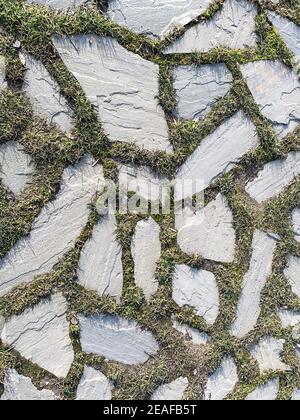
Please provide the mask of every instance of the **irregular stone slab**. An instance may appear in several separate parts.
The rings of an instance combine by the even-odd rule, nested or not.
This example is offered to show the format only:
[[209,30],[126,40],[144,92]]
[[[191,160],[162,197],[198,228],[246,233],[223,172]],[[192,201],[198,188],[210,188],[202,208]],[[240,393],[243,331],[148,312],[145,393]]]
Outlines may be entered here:
[[215,200],[211,201],[207,206],[194,213],[187,207],[183,211],[183,213],[175,215],[176,219],[176,228],[178,231],[177,241],[182,251],[188,254],[195,254],[200,255],[204,258],[221,262],[233,262],[235,253],[235,231],[233,227],[233,218],[231,210],[228,205],[226,198],[223,194],[218,194]]
[[124,26],[140,34],[144,34],[157,37],[163,37],[176,28],[184,26],[203,13],[210,4],[210,0],[124,0],[109,0],[108,16],[114,21],[120,25]]
[[55,199],[44,207],[33,223],[30,234],[19,241],[0,262],[0,296],[4,295],[20,284],[32,281],[35,276],[49,273],[53,267],[63,256],[67,251],[71,250],[81,231],[86,225],[90,211],[88,206],[99,188],[104,184],[102,169],[99,165],[92,166],[93,158],[86,157],[76,165],[66,168],[62,178],[60,190]]
[[205,345],[210,341],[210,337],[205,333],[201,332],[196,329],[191,327],[186,324],[181,324],[176,321],[173,321],[173,328],[175,329],[182,334],[188,339],[191,340],[194,345]]
[[285,268],[284,274],[288,281],[292,289],[293,293],[295,293],[299,299],[300,297],[300,258],[295,256],[290,255],[289,257],[288,255],[287,265],[286,270]]
[[161,255],[160,230],[160,226],[150,217],[149,219],[140,221],[137,224],[134,236],[132,240],[131,251],[134,262],[134,276],[136,285],[143,290],[146,299],[148,302],[158,289],[158,282],[155,277],[156,267]]
[[77,273],[78,277],[78,282],[84,287],[96,291],[100,296],[107,295],[113,297],[119,302],[122,294],[123,282],[122,248],[116,237],[116,222],[114,214],[110,212],[107,215],[102,217],[94,228],[92,235],[83,248],[81,254]]
[[259,203],[261,203],[281,193],[294,179],[300,172],[300,152],[292,152],[284,159],[276,160],[266,164],[254,180],[246,185],[246,192]]
[[174,80],[174,87],[177,97],[177,107],[175,111],[175,117],[186,120],[199,120],[204,118],[209,112],[216,101],[226,95],[230,89],[233,78],[232,75],[225,64],[220,64],[193,66],[181,66],[175,67],[173,74]]
[[289,49],[294,53],[296,57],[300,60],[300,27],[298,26],[288,19],[281,16],[272,11],[267,11],[267,15],[269,19],[278,31],[286,43]]
[[68,373],[74,358],[74,354],[69,334],[69,325],[66,318],[67,308],[67,303],[62,294],[58,292],[48,300],[43,300],[38,304],[31,308],[26,309],[21,315],[11,317],[5,324],[1,333],[1,339],[4,344],[11,346],[25,358],[38,365],[44,369],[59,377],[65,377]]
[[211,20],[201,22],[187,30],[182,37],[177,40],[169,47],[165,51],[166,54],[181,53],[206,52],[213,48],[222,46],[232,49],[242,49],[248,46],[255,47],[257,40],[255,33],[255,21],[257,13],[257,7],[246,0],[227,0],[220,11],[215,14]]
[[25,55],[26,64],[25,65],[27,69],[24,81],[24,92],[29,98],[34,112],[39,116],[46,119],[49,125],[56,124],[62,130],[66,132],[70,131],[72,127],[72,118],[73,114],[65,98],[61,95],[59,86],[52,78],[41,62],[36,60],[31,55]]
[[3,184],[6,187],[10,190],[16,195],[21,193],[25,189],[27,185],[30,181],[33,173],[35,169],[35,166],[31,158],[28,154],[24,152],[23,147],[19,143],[14,141],[9,141],[11,142],[4,143],[0,145],[0,177]]
[[91,35],[81,35],[69,37],[57,35],[53,38],[53,42],[66,66],[78,80],[88,98],[96,108],[104,129],[113,141],[120,141],[132,143],[151,151],[157,150],[166,151],[172,150],[169,140],[168,127],[163,110],[158,102],[159,86],[159,69],[157,65],[143,59],[139,56],[124,49],[115,39],[108,37],[99,37]]
[[231,357],[225,357],[222,362],[220,366],[208,379],[207,384],[205,388],[204,399],[207,400],[224,400],[234,389],[238,381],[238,376],[237,369],[236,365],[234,361]]
[[109,380],[100,372],[91,367],[85,366],[83,374],[77,389],[76,400],[87,400],[94,401],[111,400],[112,396],[112,386]]
[[282,362],[281,357],[282,351],[283,353],[284,340],[279,340],[274,338],[270,336],[266,336],[261,339],[258,344],[248,348],[252,356],[257,360],[261,374],[270,370],[277,371],[285,371],[290,370],[290,367]]
[[32,4],[32,3],[36,4],[45,5],[56,9],[63,10],[74,9],[77,7],[89,4],[91,0],[27,0],[27,2]]
[[184,392],[185,392],[189,384],[188,379],[183,377],[180,377],[174,381],[169,384],[166,384],[159,387],[154,393],[151,397],[152,398],[149,399],[158,401],[160,400],[164,401],[177,400],[182,400]]
[[292,218],[293,230],[295,234],[295,236],[294,237],[297,242],[300,242],[300,208],[297,208],[293,210],[292,214]]
[[79,317],[81,332],[80,337],[82,348],[84,352],[103,356],[107,359],[126,364],[141,364],[148,360],[150,356],[155,354],[158,350],[158,345],[152,333],[142,330],[135,321],[129,320],[111,315],[97,315],[97,316]]
[[0,56],[0,90],[6,87],[5,77],[6,73],[5,64],[5,58],[2,56]]
[[[234,116],[227,120],[211,134],[201,141],[201,143],[195,151],[179,169],[176,176],[175,197],[176,202],[186,197],[185,192],[182,187],[185,180],[196,182],[200,180],[202,183],[201,187],[204,191],[212,182],[217,180],[221,175],[226,173],[234,167],[246,153],[258,146],[259,140],[254,124],[239,110]],[[202,190],[193,191],[194,195]]]
[[23,401],[46,400],[57,400],[56,395],[52,391],[48,390],[38,390],[33,384],[30,378],[20,375],[16,370],[12,369],[8,369],[6,372],[4,382],[4,392],[1,397],[0,400]]
[[291,310],[280,309],[277,313],[279,317],[282,324],[283,328],[293,327],[299,324],[300,324],[300,312],[292,311]]
[[244,399],[247,400],[269,401],[276,400],[279,390],[279,380],[280,379],[276,378],[257,388]]
[[300,402],[300,390],[294,390],[294,392],[293,392],[291,400],[299,400]]
[[181,307],[189,306],[195,309],[197,313],[197,315],[203,317],[209,325],[214,324],[219,312],[219,295],[217,283],[214,274],[204,270],[194,269],[184,265],[176,265],[172,283],[173,287],[172,299]]
[[236,318],[231,328],[231,334],[239,338],[242,338],[250,332],[255,326],[260,314],[260,301],[262,291],[272,270],[272,263],[277,241],[275,237],[261,231],[256,230],[253,237],[252,248],[252,255],[248,272],[244,276],[242,289],[238,304]]
[[281,138],[294,130],[300,122],[300,83],[297,74],[287,67],[280,61],[258,61],[242,65],[241,71],[251,92],[263,115],[271,121],[277,134]]

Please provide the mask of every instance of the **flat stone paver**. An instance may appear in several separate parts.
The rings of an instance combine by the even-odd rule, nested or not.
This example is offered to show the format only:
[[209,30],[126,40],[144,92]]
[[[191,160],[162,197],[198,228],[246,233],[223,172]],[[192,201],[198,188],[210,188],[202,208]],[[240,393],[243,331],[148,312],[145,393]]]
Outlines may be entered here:
[[291,400],[300,401],[300,390],[294,390],[292,396]]
[[281,357],[283,350],[284,344],[284,340],[276,339],[270,336],[266,336],[259,341],[257,345],[251,346],[249,348],[251,355],[255,358],[258,363],[261,374],[268,371],[286,371],[291,370],[289,366],[282,362]]
[[275,400],[276,400],[279,390],[279,379],[277,378],[272,380],[271,380],[265,384],[260,386],[247,396],[245,400],[270,401]]
[[209,343],[210,339],[209,335],[196,329],[191,327],[186,324],[181,324],[177,321],[173,321],[173,328],[177,331],[181,333],[186,339],[191,341],[193,345],[205,345]]
[[295,293],[299,299],[300,297],[300,258],[292,255],[289,255],[287,259],[287,266],[285,270],[284,269],[284,274],[288,281],[292,289],[293,293]]
[[288,47],[295,55],[298,60],[300,60],[300,27],[298,26],[290,20],[281,16],[276,13],[272,11],[267,11],[267,15],[269,19],[275,27],[281,36],[284,40]]
[[6,73],[5,62],[5,58],[2,56],[0,56],[0,90],[6,88],[6,83],[5,79]]
[[300,242],[300,208],[297,208],[293,210],[292,215],[292,225],[295,236],[294,237],[297,242]]
[[28,3],[33,4],[37,4],[42,5],[49,6],[53,8],[66,11],[75,9],[77,7],[89,4],[91,0],[27,0]]
[[277,313],[278,315],[282,324],[283,328],[293,327],[299,324],[300,324],[300,312],[290,310],[282,309],[281,309],[277,311]]
[[236,365],[232,357],[225,357],[222,362],[220,366],[209,378],[205,388],[204,395],[204,400],[224,400],[234,389],[238,381],[238,374]]
[[151,397],[151,400],[162,401],[167,401],[182,400],[184,392],[185,392],[189,384],[188,379],[183,377],[180,377],[174,381],[169,384],[166,384],[159,387],[154,393]]
[[112,385],[108,379],[99,371],[89,366],[85,366],[84,371],[77,389],[76,400],[83,400],[96,401],[111,400],[112,396]]

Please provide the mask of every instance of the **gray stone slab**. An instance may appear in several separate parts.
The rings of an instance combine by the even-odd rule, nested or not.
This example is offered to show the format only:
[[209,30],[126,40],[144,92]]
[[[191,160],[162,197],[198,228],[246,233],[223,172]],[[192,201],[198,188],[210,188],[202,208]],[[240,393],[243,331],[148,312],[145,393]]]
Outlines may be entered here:
[[84,371],[77,389],[76,400],[83,400],[96,401],[111,400],[112,396],[112,385],[108,379],[99,371],[89,366],[85,366]]
[[90,0],[27,0],[28,3],[32,4],[36,4],[48,6],[57,9],[66,11],[70,9],[71,10],[75,9],[77,7],[86,5],[90,3]]
[[300,208],[297,208],[293,210],[292,215],[292,222],[293,230],[295,235],[294,237],[297,242],[300,242]]
[[191,340],[192,344],[197,345],[205,345],[209,343],[210,339],[210,338],[207,334],[189,326],[186,324],[181,324],[177,321],[173,321],[173,328],[177,331],[184,335],[187,340]]
[[300,312],[285,309],[281,309],[277,311],[277,313],[278,315],[282,324],[283,328],[294,327],[299,324],[300,324]]
[[249,350],[251,354],[256,360],[258,363],[261,374],[268,371],[286,371],[291,370],[289,366],[282,362],[281,357],[285,341],[276,339],[270,336],[265,336],[259,341],[257,345],[250,346]]
[[267,382],[266,384],[262,385],[257,388],[244,399],[246,400],[270,401],[275,400],[276,400],[279,390],[279,379],[277,378]]
[[214,15],[211,19],[205,22],[200,22],[186,31],[183,36],[178,39],[169,47],[165,51],[166,54],[181,53],[191,53],[197,51],[202,52],[206,52],[214,48],[221,46],[233,49],[242,49],[248,46],[255,47],[257,41],[255,33],[255,20],[257,13],[257,7],[251,2],[244,0],[226,0],[221,10]]
[[150,356],[156,354],[159,348],[157,343],[152,333],[141,329],[135,321],[128,320],[114,315],[101,315],[84,317],[80,314],[79,319],[81,332],[80,337],[82,348],[84,352],[104,356],[106,359],[116,361],[125,364],[141,364],[147,361]]
[[6,76],[5,59],[3,56],[0,56],[0,90],[6,87],[5,76]]
[[292,396],[291,400],[298,401],[300,401],[300,389],[298,390],[294,390]]
[[293,292],[297,295],[298,298],[300,298],[300,258],[292,255],[289,255],[287,261],[287,266],[284,272],[284,274],[288,281],[291,287]]
[[160,401],[171,401],[182,400],[184,392],[185,392],[189,384],[188,379],[183,377],[179,377],[179,378],[172,382],[171,383],[160,386],[153,394],[150,399],[153,400]]
[[57,35],[52,40],[66,66],[70,70],[80,83],[87,97],[96,108],[98,116],[111,140],[133,143],[148,150],[173,151],[169,139],[168,127],[163,110],[158,102],[159,84],[159,67],[122,47],[115,39],[108,37],[99,37],[92,35],[81,35],[69,37]]
[[209,378],[205,388],[204,397],[205,400],[223,400],[231,393],[232,393],[238,381],[238,376],[237,369],[236,365],[234,361],[231,357],[225,357],[222,362],[220,366]]
[[272,11],[267,11],[267,15],[269,19],[275,27],[282,37],[286,43],[288,47],[295,55],[298,60],[300,60],[300,27],[288,19],[283,17]]

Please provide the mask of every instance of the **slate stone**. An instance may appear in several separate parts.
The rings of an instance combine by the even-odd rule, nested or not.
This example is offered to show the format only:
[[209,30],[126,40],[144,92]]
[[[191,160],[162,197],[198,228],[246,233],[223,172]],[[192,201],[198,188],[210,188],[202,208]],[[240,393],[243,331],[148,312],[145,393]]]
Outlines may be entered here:
[[208,379],[207,384],[205,388],[204,397],[205,400],[223,400],[231,393],[232,393],[238,381],[238,376],[237,369],[236,365],[234,361],[231,357],[225,357],[222,362],[220,366]]
[[151,397],[151,400],[162,401],[171,401],[182,400],[184,392],[185,392],[189,384],[188,379],[183,377],[179,377],[179,378],[169,384],[166,384],[159,387],[154,393]]
[[300,242],[300,208],[297,208],[293,210],[292,214],[292,218],[293,230],[295,235],[294,237],[297,242]]
[[163,110],[158,102],[159,86],[159,67],[122,47],[115,39],[108,37],[99,37],[92,35],[64,36],[58,35],[52,38],[54,44],[66,66],[80,83],[87,97],[96,108],[100,120],[105,131],[109,136],[111,141],[117,141],[133,143],[142,148],[152,151],[172,151],[169,139],[168,127]]
[[275,27],[282,37],[290,50],[294,53],[297,59],[300,60],[300,27],[288,19],[283,17],[272,11],[267,11],[267,15],[269,19]]
[[289,310],[283,309],[281,309],[277,311],[277,313],[280,319],[283,328],[293,327],[299,324],[300,324],[300,312]]
[[27,0],[28,3],[33,4],[31,3],[36,4],[48,6],[57,9],[66,11],[75,9],[77,7],[86,5],[90,3],[90,0]]
[[5,75],[6,75],[5,62],[5,58],[2,56],[0,56],[0,90],[6,88]]
[[294,390],[292,396],[291,400],[298,401],[296,400],[300,401],[300,390]]
[[276,400],[279,390],[279,379],[277,378],[267,382],[266,384],[262,385],[257,388],[244,399],[246,400],[269,401]]
[[1,339],[4,344],[11,346],[25,358],[44,369],[59,377],[65,377],[68,373],[74,358],[74,354],[69,334],[69,325],[66,318],[67,308],[67,303],[62,294],[57,293],[48,300],[43,300],[38,304],[31,308],[26,309],[21,315],[14,316],[7,320],[1,333]]
[[89,366],[85,366],[84,371],[77,389],[76,400],[83,400],[96,401],[111,400],[112,396],[112,386],[109,380],[102,373],[95,369]]
[[186,339],[191,341],[193,345],[207,345],[210,340],[210,338],[207,334],[189,326],[186,324],[181,324],[177,321],[173,321],[173,328],[185,336]]
[[300,258],[295,256],[289,255],[287,261],[287,266],[284,272],[284,274],[288,281],[292,289],[293,293],[295,293],[299,299],[300,297]]
[[263,373],[269,371],[285,371],[290,370],[290,367],[282,362],[281,357],[282,351],[283,353],[284,340],[279,340],[274,338],[270,336],[266,336],[261,339],[257,345],[250,346],[249,350],[252,356],[255,358],[259,365],[260,373]]

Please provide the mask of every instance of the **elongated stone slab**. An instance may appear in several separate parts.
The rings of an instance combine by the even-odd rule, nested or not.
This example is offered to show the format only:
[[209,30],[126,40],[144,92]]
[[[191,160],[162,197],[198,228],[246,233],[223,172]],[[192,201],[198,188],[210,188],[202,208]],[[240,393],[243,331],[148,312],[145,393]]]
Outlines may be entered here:
[[207,384],[205,388],[204,397],[205,400],[224,400],[234,389],[238,381],[237,367],[234,361],[231,357],[225,357],[222,362],[220,366],[208,379]]
[[289,49],[294,53],[296,57],[300,60],[300,27],[298,26],[288,19],[283,17],[272,11],[267,11],[267,15],[269,19],[278,31],[286,43]]
[[293,327],[299,324],[300,324],[300,312],[289,310],[284,309],[280,309],[277,313],[279,317],[282,324],[283,328]]
[[69,325],[66,318],[67,308],[67,303],[62,294],[59,293],[52,296],[51,299],[42,301],[33,307],[25,310],[21,315],[11,317],[5,324],[1,333],[1,339],[4,344],[11,346],[21,354],[25,358],[38,365],[48,371],[59,377],[65,377],[69,370],[73,361],[74,354],[69,334]]
[[89,4],[91,0],[27,0],[28,4],[29,3],[44,5],[49,6],[56,9],[63,10],[71,10],[76,8],[77,7]]
[[175,329],[182,334],[195,345],[205,345],[210,341],[210,337],[207,334],[189,326],[186,324],[181,324],[176,321],[173,321],[173,328]]
[[151,397],[151,400],[157,400],[155,401],[163,400],[161,401],[178,400],[182,400],[184,392],[185,392],[189,384],[188,379],[183,377],[180,377],[174,381],[169,384],[166,384],[159,387],[154,393]]
[[284,274],[288,281],[291,287],[293,292],[297,295],[298,298],[300,298],[300,258],[295,256],[289,255],[288,258],[287,262],[287,266],[284,272]]
[[102,373],[95,369],[89,366],[85,366],[83,374],[77,389],[76,400],[83,400],[96,401],[111,400],[112,396],[112,386],[109,380]]
[[0,90],[6,87],[5,77],[6,73],[5,64],[5,58],[2,56],[0,56]]
[[63,256],[67,251],[71,250],[81,231],[86,225],[90,211],[88,206],[99,188],[104,184],[102,169],[99,165],[93,166],[93,158],[86,157],[76,165],[66,168],[63,175],[59,192],[54,200],[45,206],[33,223],[30,234],[19,241],[0,262],[0,296],[4,295],[20,284],[32,281],[35,276],[49,273],[53,267]]
[[[221,175],[226,173],[234,167],[246,153],[258,146],[259,141],[254,124],[239,110],[234,116],[227,120],[211,134],[201,141],[201,143],[195,151],[179,169],[176,176],[175,196],[175,200],[178,201],[186,197],[182,187],[184,180],[196,182],[201,180],[202,190],[207,188],[212,182],[217,180]],[[195,194],[201,191],[193,191]]]
[[135,321],[125,319],[117,316],[107,315],[101,315],[84,317],[80,314],[79,319],[81,332],[80,336],[83,352],[104,356],[106,359],[116,361],[125,364],[140,364],[146,362],[150,356],[155,354],[158,350],[158,345],[151,332],[142,330]]
[[257,41],[255,33],[255,20],[257,13],[257,7],[246,0],[227,0],[221,9],[209,21],[201,22],[187,30],[183,36],[177,40],[169,47],[165,51],[166,54],[181,53],[206,52],[214,48],[222,46],[232,49],[242,49],[248,46],[255,47]]
[[124,49],[115,39],[108,37],[99,37],[91,35],[79,35],[70,37],[64,36],[53,36],[53,42],[66,66],[78,80],[91,103],[96,107],[99,118],[103,125],[104,129],[112,141],[119,141],[132,143],[151,151],[172,151],[169,139],[168,127],[163,110],[158,102],[159,86],[159,66],[143,59],[139,56]]
[[231,328],[231,334],[239,338],[242,338],[254,328],[259,317],[260,311],[260,304],[261,294],[269,276],[270,276],[272,268],[273,257],[275,250],[277,241],[275,237],[261,231],[256,230],[254,234],[252,245],[252,255],[248,272],[244,276],[242,289],[238,304],[237,313],[236,318]]
[[290,367],[282,362],[281,357],[282,351],[283,353],[284,340],[279,340],[274,338],[270,336],[266,336],[261,339],[258,344],[248,348],[252,356],[257,360],[261,374],[270,370],[277,371],[285,371],[290,370]]
[[185,265],[176,265],[172,283],[173,285],[173,291],[172,295],[173,299],[180,307],[189,306],[195,309],[197,313],[197,315],[203,317],[209,325],[214,324],[219,312],[219,295],[217,283],[214,274],[204,270],[191,268]]
[[294,237],[297,242],[300,242],[300,208],[297,208],[293,210],[292,215],[292,220],[293,230],[295,235]]
[[265,384],[260,386],[247,396],[245,400],[249,400],[268,401],[276,400],[279,390],[279,379],[277,378],[270,381]]

